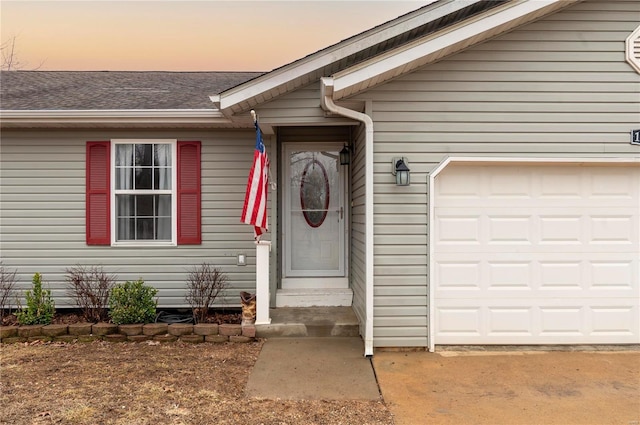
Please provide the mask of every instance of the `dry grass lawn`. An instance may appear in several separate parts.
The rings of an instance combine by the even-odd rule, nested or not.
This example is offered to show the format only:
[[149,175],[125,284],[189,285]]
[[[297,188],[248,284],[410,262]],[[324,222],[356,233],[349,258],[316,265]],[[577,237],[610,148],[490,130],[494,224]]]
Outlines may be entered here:
[[392,424],[393,418],[382,401],[299,401],[248,399],[244,394],[246,382],[262,346],[261,342],[245,344],[192,344],[175,343],[159,345],[144,343],[127,343],[115,344],[95,342],[90,344],[51,344],[30,345],[20,344],[0,345],[0,423],[16,425],[27,424],[317,424]]

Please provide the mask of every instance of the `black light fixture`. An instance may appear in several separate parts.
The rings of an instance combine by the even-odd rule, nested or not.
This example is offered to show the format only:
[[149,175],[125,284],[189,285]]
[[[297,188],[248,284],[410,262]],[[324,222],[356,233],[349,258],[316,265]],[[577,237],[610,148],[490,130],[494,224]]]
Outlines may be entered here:
[[396,186],[410,186],[410,170],[406,163],[406,158],[402,157],[403,158],[394,158],[393,163],[392,173],[396,178]]
[[340,163],[340,165],[349,165],[350,163],[350,148],[345,144],[343,148],[339,153]]

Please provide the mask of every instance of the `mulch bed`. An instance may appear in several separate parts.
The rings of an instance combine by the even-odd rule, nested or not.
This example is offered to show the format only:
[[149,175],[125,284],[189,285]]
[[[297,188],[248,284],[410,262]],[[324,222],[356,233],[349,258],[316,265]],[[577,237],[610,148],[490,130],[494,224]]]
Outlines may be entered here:
[[[231,311],[214,311],[209,314],[203,323],[232,324],[240,324],[242,320],[241,312]],[[68,309],[70,310],[61,310],[56,312],[53,319],[52,324],[68,324],[83,323],[87,322],[80,311]],[[19,325],[15,314],[7,314],[2,317],[1,325],[6,326]],[[157,311],[160,312],[161,308]]]

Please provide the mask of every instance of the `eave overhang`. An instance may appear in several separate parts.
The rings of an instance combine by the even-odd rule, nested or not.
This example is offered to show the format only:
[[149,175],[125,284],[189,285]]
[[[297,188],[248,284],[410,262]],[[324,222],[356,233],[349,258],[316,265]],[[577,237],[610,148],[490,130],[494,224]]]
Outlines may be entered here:
[[252,125],[249,120],[237,120],[231,121],[220,112],[212,109],[199,109],[195,110],[0,110],[0,128],[63,128],[86,127],[126,127],[161,128],[165,127],[202,128],[213,128],[217,127],[226,128],[248,128]]

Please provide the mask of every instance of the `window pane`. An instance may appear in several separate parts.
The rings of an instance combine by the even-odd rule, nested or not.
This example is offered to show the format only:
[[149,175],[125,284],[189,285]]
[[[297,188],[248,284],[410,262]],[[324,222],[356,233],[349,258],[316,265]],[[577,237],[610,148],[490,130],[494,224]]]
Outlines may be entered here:
[[136,195],[136,217],[154,217],[154,195]]
[[160,167],[171,166],[171,145],[167,144],[158,144],[154,145],[154,154],[154,165]]
[[171,195],[158,195],[156,198],[156,212],[157,216],[164,217],[171,217]]
[[133,145],[129,144],[115,144],[116,152],[116,158],[115,179],[116,189],[125,190],[133,188],[132,165],[133,167]]
[[115,184],[117,190],[129,190],[133,188],[133,168],[123,167],[116,167],[115,172]]
[[152,166],[152,158],[153,144],[135,144],[135,166]]
[[154,218],[138,218],[136,221],[136,233],[137,231],[136,238],[138,240],[155,240],[154,233]]
[[161,190],[171,190],[171,168],[154,168],[154,189]]
[[117,227],[116,238],[117,241],[121,241],[134,240],[135,236],[135,218],[119,218],[116,222]]
[[167,218],[157,218],[157,240],[171,240],[171,217]]
[[116,144],[116,166],[133,166],[133,144]]
[[133,217],[135,214],[134,204],[135,198],[131,195],[117,195],[116,198],[116,209],[118,218]]
[[152,189],[152,168],[135,168],[135,189],[141,190],[142,189]]

